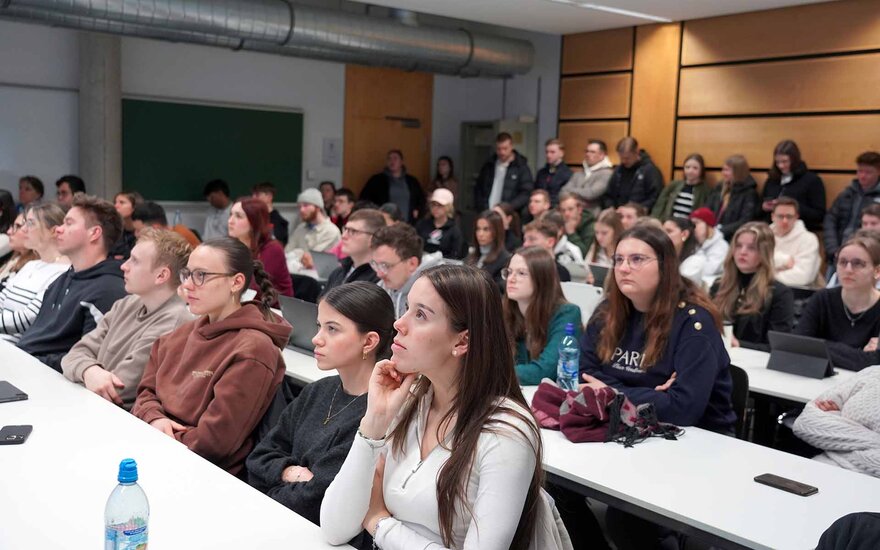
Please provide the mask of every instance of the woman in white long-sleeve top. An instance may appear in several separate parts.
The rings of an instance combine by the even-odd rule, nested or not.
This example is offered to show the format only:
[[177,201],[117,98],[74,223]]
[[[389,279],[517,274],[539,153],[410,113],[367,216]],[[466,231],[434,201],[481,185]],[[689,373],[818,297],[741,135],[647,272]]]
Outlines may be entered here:
[[382,550],[400,550],[446,548],[491,550],[536,548],[533,537],[541,531],[538,524],[546,519],[542,509],[541,439],[537,427],[520,390],[513,367],[512,347],[504,326],[500,297],[487,275],[469,266],[441,266],[429,269],[415,282],[409,295],[407,312],[394,324],[398,334],[393,343],[391,360],[378,362],[370,379],[367,410],[344,464],[327,491],[321,507],[321,529],[329,542],[342,545],[365,528]]

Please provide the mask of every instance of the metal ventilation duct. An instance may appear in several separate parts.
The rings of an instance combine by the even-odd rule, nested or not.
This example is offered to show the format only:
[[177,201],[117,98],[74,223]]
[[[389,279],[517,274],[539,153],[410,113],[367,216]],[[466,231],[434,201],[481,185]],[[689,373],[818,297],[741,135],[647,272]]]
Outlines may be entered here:
[[475,33],[460,29],[418,26],[411,16],[383,19],[312,7],[293,5],[284,0],[0,0],[0,17],[100,32],[201,44],[293,56],[467,76],[507,76],[529,72],[533,62],[534,50],[529,41]]

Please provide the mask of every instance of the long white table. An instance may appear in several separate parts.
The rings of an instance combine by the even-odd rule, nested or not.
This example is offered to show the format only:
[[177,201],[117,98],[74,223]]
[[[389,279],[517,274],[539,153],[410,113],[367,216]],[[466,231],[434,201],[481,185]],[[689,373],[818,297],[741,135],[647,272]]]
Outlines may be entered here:
[[337,374],[335,370],[325,371],[320,370],[317,366],[314,356],[288,347],[283,350],[283,358],[285,362],[287,376],[291,378],[299,384],[305,385],[323,378],[333,376]]
[[[628,449],[617,443],[571,443],[558,431],[542,430],[545,470],[575,490],[615,505],[622,503],[635,513],[697,535],[708,534],[713,544],[723,547],[786,550],[814,549],[822,532],[841,516],[853,512],[880,510],[880,480],[729,437],[691,427],[677,442],[653,438]],[[818,495],[801,497],[756,483],[752,478],[763,473],[772,473],[818,487]],[[524,387],[527,400],[531,400],[537,387]]]
[[64,377],[12,346],[0,343],[0,380],[7,380],[30,395],[27,401],[0,404],[0,425],[33,424],[33,433],[23,445],[0,447],[0,549],[103,548],[103,513],[106,500],[115,485],[120,459],[131,457],[137,460],[141,484],[150,502],[150,548],[204,548],[238,550],[248,548],[278,548],[329,549],[317,526],[193,453],[179,443]]

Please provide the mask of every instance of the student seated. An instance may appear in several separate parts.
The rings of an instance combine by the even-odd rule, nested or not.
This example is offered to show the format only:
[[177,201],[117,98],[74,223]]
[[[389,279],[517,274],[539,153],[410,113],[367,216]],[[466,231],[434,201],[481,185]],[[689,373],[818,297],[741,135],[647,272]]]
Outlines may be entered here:
[[758,207],[757,183],[750,174],[750,169],[746,158],[741,155],[732,155],[726,159],[721,172],[722,178],[709,195],[706,205],[713,213],[718,223],[716,229],[722,232],[725,239],[729,241],[740,227],[744,224],[755,219]]
[[826,210],[826,197],[824,184],[821,177],[808,170],[806,163],[802,160],[801,153],[796,143],[791,140],[783,140],[776,145],[773,154],[772,164],[763,188],[762,208],[765,220],[769,218],[778,198],[785,196],[795,199],[798,203],[801,217],[809,231],[822,231]]
[[864,222],[864,211],[871,206],[875,206],[880,200],[880,153],[873,151],[868,151],[859,155],[856,159],[856,177],[847,188],[840,192],[825,216],[823,237],[825,246],[826,258],[832,263],[841,244],[853,234],[859,227],[861,221],[861,227],[868,228]]
[[262,201],[266,206],[269,212],[269,220],[272,230],[272,235],[283,247],[287,245],[289,238],[289,223],[274,206],[274,200],[276,193],[276,189],[273,183],[269,182],[262,182],[252,186],[251,193],[251,197]]
[[328,280],[323,290],[323,295],[338,286],[356,281],[363,281],[371,283],[379,283],[379,278],[370,264],[371,256],[371,250],[370,245],[372,237],[380,229],[386,226],[384,216],[376,209],[360,209],[351,214],[342,232],[341,251],[345,256],[341,261],[339,266],[328,276]]
[[528,204],[526,221],[532,221],[538,219],[546,212],[551,211],[552,207],[549,191],[542,189],[536,189],[531,192]]
[[178,224],[172,227],[169,227],[164,209],[161,205],[152,201],[146,201],[136,206],[132,214],[132,225],[135,237],[139,236],[140,232],[145,228],[151,227],[157,229],[168,229],[182,236],[193,248],[199,245],[201,241],[197,235],[191,230],[182,224]]
[[799,320],[795,333],[826,339],[831,360],[836,367],[857,371],[880,362],[880,355],[877,350],[877,337],[880,332],[880,291],[875,287],[880,275],[880,242],[868,232],[859,232],[844,243],[838,252],[836,264],[840,287],[819,290],[810,298]]
[[355,211],[356,202],[356,196],[350,189],[342,188],[334,192],[333,206],[331,212],[331,221],[342,232],[351,214]]
[[379,286],[389,294],[394,304],[396,316],[400,317],[407,311],[408,292],[422,271],[433,265],[439,265],[444,260],[434,260],[422,261],[423,247],[422,241],[413,227],[407,224],[398,224],[382,228],[373,235],[370,246],[371,250],[371,266],[380,279]]
[[288,267],[291,273],[299,272],[303,268],[311,270],[314,266],[308,251],[327,252],[340,241],[341,235],[339,230],[324,212],[323,201],[320,191],[311,187],[301,192],[297,199],[301,223],[297,225],[285,250],[288,255]]
[[876,477],[880,477],[880,425],[877,405],[880,401],[880,366],[872,366],[830,389],[808,404],[797,418],[793,427],[794,434],[812,446],[824,452],[813,459]]
[[13,224],[17,216],[18,211],[12,197],[12,194],[8,191],[0,189],[0,262],[8,256],[12,251],[9,236],[7,233]]
[[424,242],[424,252],[430,254],[440,252],[443,258],[458,259],[463,258],[464,246],[464,240],[455,217],[454,195],[447,189],[437,189],[432,194],[429,201],[429,217],[419,220],[415,226],[417,232]]
[[505,233],[503,229],[503,222],[501,217],[495,209],[482,212],[476,219],[474,230],[474,241],[477,246],[470,255],[466,258],[464,263],[485,271],[496,284],[501,291],[505,286],[501,271],[507,266],[512,254],[505,248]]
[[730,250],[725,261],[723,275],[713,286],[711,292],[714,302],[725,320],[733,324],[733,335],[730,345],[769,351],[768,331],[790,332],[794,324],[793,294],[790,288],[774,279],[773,261],[774,253],[774,237],[768,226],[762,222],[750,222],[740,227],[734,236]]
[[22,229],[26,222],[23,214],[18,214],[6,232],[9,242],[9,248],[11,252],[4,256],[2,265],[0,263],[0,289],[4,286],[10,277],[21,270],[27,263],[38,258],[37,254],[26,246],[25,241],[25,233]]
[[729,249],[729,244],[725,241],[722,233],[715,228],[716,220],[711,210],[705,207],[701,207],[692,212],[689,218],[694,223],[694,235],[697,241],[698,245],[695,255],[701,256],[704,260],[702,278],[708,278],[716,277],[721,274],[724,262]]
[[770,226],[775,238],[774,264],[777,280],[788,286],[813,287],[821,286],[824,281],[819,275],[821,260],[817,235],[808,231],[799,216],[799,203],[790,197],[777,198],[772,213],[773,222]]
[[[262,200],[250,198],[237,200],[233,205],[230,214],[228,225],[228,233],[230,237],[238,240],[251,250],[253,258],[260,261],[278,295],[293,296],[293,289],[292,280],[288,269],[283,247],[272,235],[268,209]],[[257,292],[258,300],[260,289],[255,281],[251,281],[251,288]]]
[[593,239],[595,218],[591,211],[585,209],[581,200],[577,195],[567,192],[563,192],[560,196],[559,209],[564,221],[564,232],[566,237],[570,243],[578,247],[582,255],[586,254]]
[[135,244],[136,240],[132,219],[132,215],[136,206],[143,202],[142,196],[137,192],[120,192],[115,195],[114,200],[114,206],[121,217],[123,222],[123,232],[119,239],[115,244],[110,253],[111,257],[118,260],[127,260],[131,251]]
[[33,203],[37,203],[42,201],[44,196],[45,190],[43,182],[35,176],[31,175],[25,175],[19,179],[18,189],[19,191],[19,202],[17,212],[23,212],[26,207]]
[[558,241],[559,227],[550,221],[542,218],[529,223],[524,228],[524,248],[538,247],[546,250],[554,256],[558,275],[561,282],[568,282],[572,280],[571,275],[567,267],[562,264],[556,256],[555,251]]
[[578,246],[568,240],[565,230],[565,221],[561,213],[557,210],[553,210],[542,215],[541,220],[550,223],[556,227],[556,244],[553,250],[555,257],[561,264],[566,266],[570,272],[582,269],[583,259],[583,253]]
[[366,528],[378,547],[387,550],[407,550],[432,547],[493,549],[526,548],[546,516],[540,513],[542,496],[541,434],[516,381],[511,350],[502,318],[501,297],[486,274],[467,266],[441,266],[425,271],[412,287],[409,310],[397,322],[391,360],[378,362],[371,375],[366,412],[344,464],[326,492],[321,508],[320,528],[330,544],[342,544]]
[[523,385],[538,385],[543,378],[557,379],[558,345],[565,335],[567,323],[574,325],[576,338],[582,334],[580,307],[569,303],[564,298],[552,256],[544,249],[533,247],[518,250],[511,259],[508,267],[503,270],[506,282],[506,296],[503,301],[505,322],[516,346],[515,367],[518,380]]
[[622,234],[624,230],[620,216],[615,209],[609,208],[602,211],[599,215],[594,226],[594,238],[585,257],[587,272],[586,283],[593,285],[597,283],[590,266],[606,268],[612,268],[611,259],[614,253],[614,248],[618,236]]
[[0,333],[3,339],[17,343],[21,334],[31,326],[40,310],[46,289],[60,276],[70,268],[70,262],[59,252],[54,230],[64,222],[64,210],[56,203],[36,203],[26,209],[26,222],[19,231],[24,235],[24,244],[39,258],[26,263],[19,271],[8,278],[0,294]]
[[506,250],[511,253],[522,246],[522,223],[518,212],[508,203],[500,203],[491,209],[501,216],[504,232],[504,245]]
[[33,323],[22,335],[17,346],[58,371],[61,372],[61,359],[82,336],[95,329],[102,316],[108,312],[115,302],[126,295],[119,261],[108,258],[108,251],[117,241],[122,230],[122,220],[112,204],[104,200],[80,194],[74,198],[73,205],[64,218],[64,223],[56,228],[57,251],[70,260],[72,267],[52,283],[45,292],[40,310]]
[[319,523],[321,502],[327,488],[335,477],[347,455],[367,406],[367,393],[370,376],[377,361],[389,358],[393,334],[394,312],[390,297],[373,283],[356,282],[334,289],[325,295],[318,303],[318,332],[313,339],[317,366],[321,371],[336,370],[339,375],[321,379],[306,386],[295,400],[283,412],[278,423],[255,448],[247,460],[248,480],[251,485],[315,524]]
[[185,266],[192,248],[180,235],[170,231],[150,228],[143,230],[127,261],[120,267],[125,276],[125,289],[130,295],[117,301],[95,328],[74,345],[61,362],[63,374],[71,381],[79,383],[105,399],[130,410],[135,401],[137,387],[140,382],[155,339],[194,319],[177,293],[180,271]]
[[230,197],[230,189],[228,183],[220,179],[216,179],[208,182],[203,189],[203,195],[209,204],[209,207],[203,232],[201,238],[205,240],[227,236],[228,226],[228,220],[232,204]]
[[[239,241],[230,237],[205,242],[192,252],[185,268],[180,271],[181,289],[192,313],[200,317],[159,338],[154,345],[140,384],[132,413],[155,428],[186,445],[189,449],[234,475],[242,474],[245,460],[254,445],[252,433],[268,408],[285,373],[282,349],[287,344],[291,329],[288,323],[271,312],[268,306],[278,299],[267,275],[253,258],[249,249]],[[254,278],[262,290],[262,302],[241,303],[241,296],[249,287]]]
[[691,213],[704,205],[711,190],[705,182],[705,169],[703,156],[695,153],[686,157],[683,168],[684,179],[675,181],[663,188],[656,203],[651,212],[652,217],[665,221],[673,217],[688,218]]
[[56,181],[56,200],[63,209],[67,210],[73,206],[74,199],[77,194],[86,194],[85,182],[79,177],[73,174],[69,174],[63,176]]
[[672,241],[679,261],[679,271],[681,275],[689,279],[698,287],[702,286],[702,275],[705,264],[705,257],[696,254],[697,246],[694,223],[686,218],[672,217],[662,224],[663,229]]
[[624,230],[630,229],[636,224],[639,219],[648,215],[648,210],[640,204],[636,203],[626,203],[617,207],[616,210],[620,218]]
[[[385,218],[387,227],[403,222],[403,216],[399,208],[395,203],[388,202],[382,204],[378,208]],[[357,203],[359,208],[373,208],[373,206],[359,206],[363,203],[370,205],[376,204],[368,201],[367,201],[360,201]]]

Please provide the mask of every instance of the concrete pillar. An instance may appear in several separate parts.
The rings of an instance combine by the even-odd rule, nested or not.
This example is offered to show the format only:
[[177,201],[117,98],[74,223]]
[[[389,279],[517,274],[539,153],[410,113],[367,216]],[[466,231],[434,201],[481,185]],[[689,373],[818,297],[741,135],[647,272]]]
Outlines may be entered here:
[[87,193],[111,200],[116,193],[122,190],[122,115],[121,92],[121,42],[119,37],[94,33],[81,32],[79,42],[79,165],[80,175],[86,183]]

